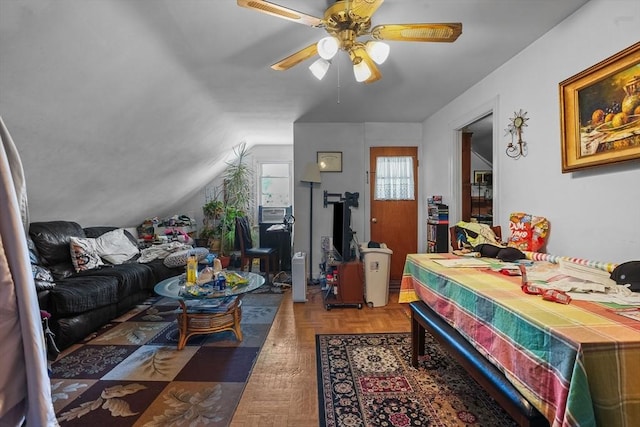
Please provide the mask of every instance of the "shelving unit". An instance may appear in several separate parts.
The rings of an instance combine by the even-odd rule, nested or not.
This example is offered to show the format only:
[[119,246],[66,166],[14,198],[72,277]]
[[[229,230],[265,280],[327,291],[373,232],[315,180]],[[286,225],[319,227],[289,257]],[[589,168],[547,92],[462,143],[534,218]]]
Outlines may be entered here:
[[325,308],[329,310],[334,307],[353,307],[362,308],[364,300],[364,271],[363,264],[359,261],[337,263],[337,269],[331,268],[331,270],[337,270],[337,278],[332,283],[327,282],[328,288],[325,294]]
[[449,234],[448,229],[449,225],[448,218],[448,205],[440,203],[433,203],[428,205],[427,236],[427,253],[444,253],[448,252],[448,240]]

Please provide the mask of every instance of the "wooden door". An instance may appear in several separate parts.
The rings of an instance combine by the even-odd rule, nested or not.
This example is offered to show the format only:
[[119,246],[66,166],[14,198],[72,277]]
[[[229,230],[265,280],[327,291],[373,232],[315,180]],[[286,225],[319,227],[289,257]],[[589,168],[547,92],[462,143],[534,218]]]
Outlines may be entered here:
[[471,221],[471,156],[472,132],[463,132],[462,135],[461,169],[461,180],[462,184],[461,203],[461,220],[467,222]]
[[[417,175],[418,162],[417,155],[417,147],[371,147],[370,152],[369,182],[370,186],[370,230],[371,240],[376,242],[385,243],[393,252],[390,265],[390,283],[392,288],[398,288],[403,272],[405,259],[407,254],[417,252],[418,230],[418,205],[417,198],[418,194]],[[375,193],[376,179],[376,167],[379,157],[397,157],[396,156],[411,157],[413,166],[413,200],[377,200]]]

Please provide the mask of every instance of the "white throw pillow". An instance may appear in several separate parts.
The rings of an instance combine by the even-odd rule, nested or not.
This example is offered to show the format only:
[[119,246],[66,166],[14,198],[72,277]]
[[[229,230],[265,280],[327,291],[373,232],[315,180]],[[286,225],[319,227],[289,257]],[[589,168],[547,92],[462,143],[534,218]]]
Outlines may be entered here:
[[130,259],[139,253],[138,247],[132,243],[126,235],[123,229],[118,229],[107,232],[95,239],[95,246],[98,253],[103,259],[112,264],[121,264]]
[[76,272],[94,269],[100,266],[104,265],[96,248],[95,239],[91,238],[86,238],[70,237],[70,247],[71,259]]

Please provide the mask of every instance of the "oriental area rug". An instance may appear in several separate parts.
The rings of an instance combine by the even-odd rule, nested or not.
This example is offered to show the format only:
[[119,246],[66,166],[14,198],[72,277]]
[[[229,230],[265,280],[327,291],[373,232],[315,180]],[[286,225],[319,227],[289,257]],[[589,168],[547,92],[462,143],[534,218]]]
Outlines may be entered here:
[[103,328],[51,364],[50,368],[51,386],[56,417],[61,426],[228,426],[283,297],[281,293],[266,292],[260,287],[257,292],[244,295],[242,299],[242,342],[238,342],[232,332],[192,336],[183,350],[178,351],[177,302],[167,298],[153,297]]
[[347,426],[379,426],[398,427],[421,426],[518,426],[513,420],[466,372],[457,362],[444,352],[427,333],[425,357],[420,357],[418,369],[411,366],[411,339],[409,333],[384,334],[316,335],[320,420],[320,426],[326,427]]

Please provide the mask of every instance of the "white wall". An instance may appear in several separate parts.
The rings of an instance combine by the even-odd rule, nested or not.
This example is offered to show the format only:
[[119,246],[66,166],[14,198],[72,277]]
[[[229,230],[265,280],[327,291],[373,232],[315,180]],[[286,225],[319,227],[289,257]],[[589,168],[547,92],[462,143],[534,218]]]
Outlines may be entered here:
[[[257,162],[282,161],[293,161],[293,145],[256,145],[251,147],[247,159],[248,164],[250,164],[255,172],[255,181],[257,186],[258,179],[257,172]],[[214,193],[215,188],[221,184],[221,175],[218,175],[216,178],[209,182],[193,197],[186,201],[181,207],[181,212],[176,212],[176,214],[185,214],[195,219],[199,231],[203,224],[203,217],[202,206],[208,201],[207,197]],[[233,155],[231,151],[231,159],[233,159]]]
[[[561,173],[559,83],[640,40],[640,3],[636,0],[593,0],[494,72],[425,121],[423,161],[426,166],[426,184],[428,193],[443,194],[445,202],[455,200],[455,161],[432,161],[443,154],[453,160],[458,138],[455,130],[472,121],[479,112],[489,106],[494,107],[494,125],[498,131],[494,133],[494,177],[494,194],[499,224],[507,228],[509,212],[522,211],[547,217],[552,224],[546,252],[609,262],[620,262],[640,258],[640,228],[636,224],[640,215],[640,162],[636,161],[565,174]],[[513,111],[525,110],[530,118],[523,136],[529,147],[529,156],[516,160],[508,158],[504,152],[508,139],[503,135]]]
[[[352,228],[356,233],[358,241],[363,242],[369,240],[368,190],[367,175],[369,156],[369,146],[420,146],[422,139],[422,126],[418,123],[295,123],[294,128],[294,215],[296,219],[294,230],[294,251],[309,252],[310,202],[310,191],[308,183],[301,183],[300,179],[308,162],[316,162],[317,151],[341,151],[343,155],[343,171],[339,173],[321,173],[322,183],[313,185],[313,244],[311,265],[313,277],[317,277],[321,258],[320,237],[332,235],[333,206],[323,207],[323,192],[342,194],[346,192],[359,193],[359,207],[352,209]],[[425,193],[420,191],[420,206],[426,204],[422,201]]]

